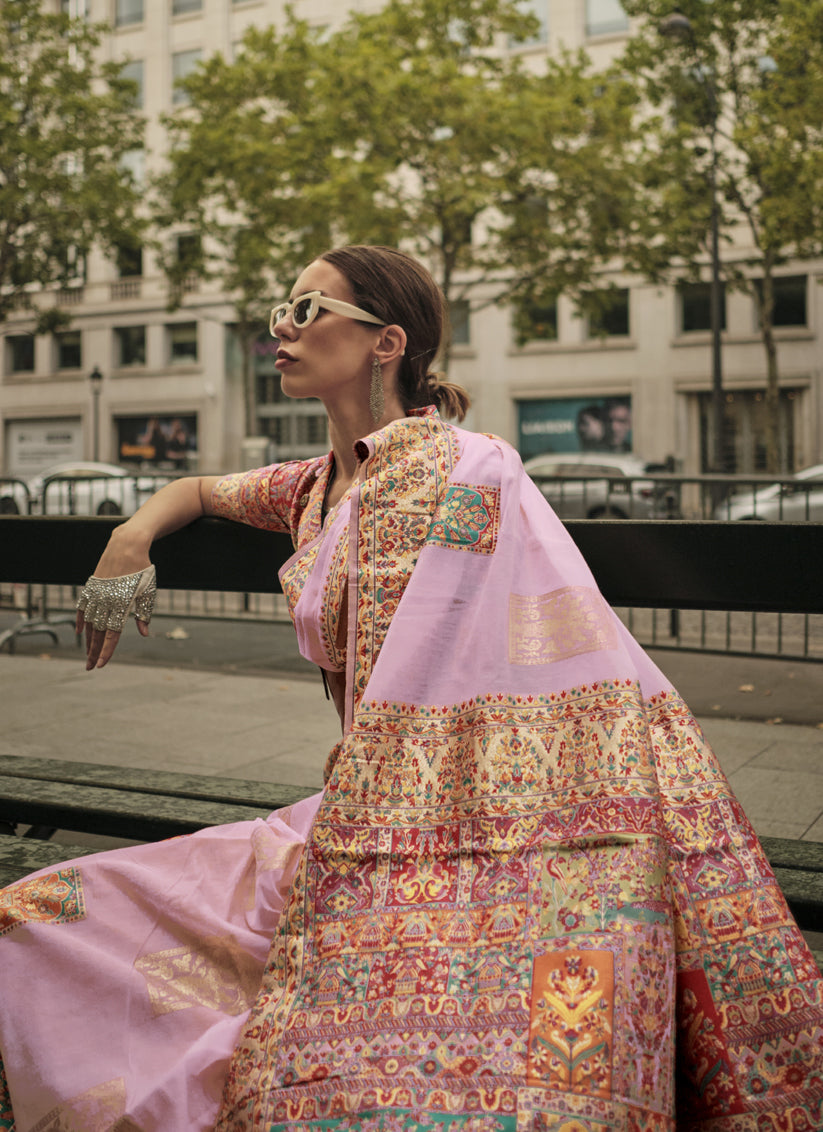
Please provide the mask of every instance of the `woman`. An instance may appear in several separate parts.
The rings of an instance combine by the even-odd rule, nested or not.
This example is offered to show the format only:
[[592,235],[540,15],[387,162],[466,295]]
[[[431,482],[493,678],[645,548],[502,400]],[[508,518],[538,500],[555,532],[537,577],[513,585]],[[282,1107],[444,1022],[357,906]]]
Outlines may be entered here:
[[7,936],[0,944],[0,1040],[19,1132],[31,1128],[283,1130],[420,1129],[808,1129],[821,1127],[821,982],[758,844],[688,709],[605,604],[578,552],[507,444],[443,423],[434,406],[462,417],[466,395],[429,372],[441,338],[442,298],[429,276],[411,259],[389,249],[353,247],[328,253],[307,267],[272,320],[285,393],[320,397],[328,411],[331,455],[225,478],[180,480],[161,491],[115,533],[79,603],[90,668],[109,662],[129,605],[146,634],[153,584],[151,541],[205,513],[292,532],[298,550],[281,572],[303,653],[322,667],[344,730],[328,761],[324,793],[269,819],[85,859],[7,890]]

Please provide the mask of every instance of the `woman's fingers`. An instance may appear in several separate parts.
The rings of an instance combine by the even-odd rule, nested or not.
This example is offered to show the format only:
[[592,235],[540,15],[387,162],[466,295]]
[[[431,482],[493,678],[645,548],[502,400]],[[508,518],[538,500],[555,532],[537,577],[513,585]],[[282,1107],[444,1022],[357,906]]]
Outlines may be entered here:
[[87,659],[86,667],[87,671],[99,667],[103,667],[111,658],[119,641],[120,631],[95,629],[90,623],[86,621],[85,628]]

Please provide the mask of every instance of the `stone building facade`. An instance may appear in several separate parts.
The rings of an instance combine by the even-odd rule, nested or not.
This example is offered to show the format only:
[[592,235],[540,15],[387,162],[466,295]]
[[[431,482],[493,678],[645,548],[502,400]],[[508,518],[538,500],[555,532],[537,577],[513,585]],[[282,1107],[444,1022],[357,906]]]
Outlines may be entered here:
[[[168,313],[166,285],[148,249],[115,263],[99,254],[90,256],[84,278],[58,296],[74,317],[69,331],[34,339],[25,318],[6,322],[0,368],[0,472],[24,478],[59,460],[94,459],[147,467],[162,463],[213,473],[263,461],[315,454],[326,449],[325,420],[318,404],[284,402],[274,364],[274,344],[263,329],[253,352],[259,398],[258,445],[244,444],[240,358],[231,327],[233,312],[216,285],[191,281],[179,310]],[[682,289],[652,286],[629,277],[615,280],[621,289],[601,335],[575,314],[572,303],[562,295],[553,309],[533,312],[534,338],[519,346],[510,310],[492,305],[474,313],[457,310],[450,376],[472,392],[469,427],[504,435],[526,457],[550,450],[608,449],[634,452],[649,462],[673,458],[679,471],[703,471],[710,443],[711,337],[708,327],[707,285]],[[102,49],[110,60],[129,60],[127,73],[139,83],[151,154],[162,154],[164,139],[158,116],[175,105],[174,80],[217,49],[230,57],[247,26],[283,22],[285,0],[43,0],[112,25]],[[780,271],[777,314],[781,384],[780,432],[789,471],[823,459],[823,260],[790,265]],[[730,470],[755,471],[762,463],[758,425],[763,413],[766,365],[751,298],[731,293],[726,300],[723,359]],[[596,64],[604,64],[620,47],[629,29],[618,0],[524,0],[542,19],[541,35],[523,50],[534,56],[561,47],[585,46]],[[340,19],[340,0],[296,0],[297,14],[323,26]],[[373,8],[371,0],[347,7]]]

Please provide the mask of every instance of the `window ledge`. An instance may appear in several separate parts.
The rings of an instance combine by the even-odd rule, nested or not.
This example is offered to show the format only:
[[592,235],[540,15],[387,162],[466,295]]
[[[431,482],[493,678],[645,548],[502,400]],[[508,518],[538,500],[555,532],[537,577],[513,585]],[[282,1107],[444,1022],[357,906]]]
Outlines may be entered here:
[[31,372],[8,374],[2,378],[3,385],[20,385],[43,384],[53,382],[74,382],[86,380],[85,370],[65,370],[43,374],[36,374]]
[[[712,335],[710,331],[691,331],[676,335],[670,342],[671,348],[679,348],[695,346],[704,347],[712,343]],[[776,341],[814,341],[817,336],[814,331],[806,327],[776,327],[773,331]],[[745,334],[730,334],[724,331],[721,335],[722,346],[749,345],[761,345],[763,340],[761,334],[757,332]]]
[[113,367],[111,374],[112,378],[130,377],[137,376],[152,376],[154,372],[150,370],[143,364],[135,364],[133,365],[124,365]]
[[593,339],[578,343],[558,343],[554,342],[538,343],[528,343],[523,347],[511,346],[506,353],[508,357],[525,357],[539,355],[562,354],[595,353],[609,352],[617,350],[624,351],[637,350],[637,344],[633,338],[613,337],[608,337],[601,340]]

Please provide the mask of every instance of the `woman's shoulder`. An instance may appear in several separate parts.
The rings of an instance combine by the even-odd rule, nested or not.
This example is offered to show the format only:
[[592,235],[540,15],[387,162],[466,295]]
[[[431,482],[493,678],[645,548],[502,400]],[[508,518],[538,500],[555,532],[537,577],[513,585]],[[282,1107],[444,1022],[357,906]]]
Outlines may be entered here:
[[451,425],[450,427],[458,434],[464,450],[467,454],[471,453],[479,457],[502,458],[507,462],[522,463],[520,456],[514,447],[500,436],[489,432],[480,433],[465,429],[459,426]]

